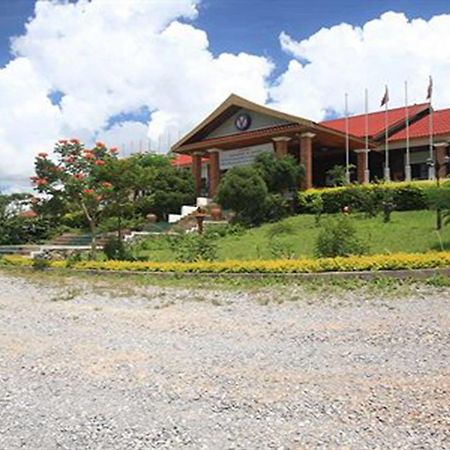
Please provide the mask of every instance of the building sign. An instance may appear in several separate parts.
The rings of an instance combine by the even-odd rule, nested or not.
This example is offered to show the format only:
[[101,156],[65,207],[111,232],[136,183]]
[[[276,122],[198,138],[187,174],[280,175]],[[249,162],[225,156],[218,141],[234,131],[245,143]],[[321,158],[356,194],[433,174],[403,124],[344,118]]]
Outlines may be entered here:
[[260,145],[225,151],[222,151],[220,155],[220,170],[226,170],[231,168],[231,167],[251,165],[257,156],[262,153],[270,153],[274,151],[272,143],[269,143]]

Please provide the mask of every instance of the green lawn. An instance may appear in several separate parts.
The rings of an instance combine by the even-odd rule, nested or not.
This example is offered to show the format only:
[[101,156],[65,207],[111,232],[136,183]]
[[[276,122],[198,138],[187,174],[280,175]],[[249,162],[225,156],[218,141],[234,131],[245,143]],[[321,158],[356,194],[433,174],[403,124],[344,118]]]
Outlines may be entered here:
[[[367,242],[371,253],[418,252],[425,252],[429,250],[441,250],[439,235],[435,230],[435,212],[424,211],[392,212],[391,223],[383,223],[381,215],[375,218],[366,218],[361,214],[352,214],[359,236]],[[282,248],[290,247],[296,257],[303,256],[310,257],[314,256],[314,246],[320,228],[315,225],[314,215],[298,215],[284,220],[275,224],[266,224],[260,227],[248,230],[239,235],[228,236],[218,239],[218,256],[220,260],[231,259],[271,259],[275,258],[270,245],[270,231],[272,227],[283,228],[278,224],[286,224],[292,232],[276,234],[272,241],[280,244]],[[146,250],[142,252],[149,260],[164,261],[173,260],[174,256],[165,241],[157,238],[151,238],[146,244]],[[446,226],[441,233],[442,244],[445,249],[450,249],[450,226]],[[331,216],[323,216],[322,221],[326,221]]]

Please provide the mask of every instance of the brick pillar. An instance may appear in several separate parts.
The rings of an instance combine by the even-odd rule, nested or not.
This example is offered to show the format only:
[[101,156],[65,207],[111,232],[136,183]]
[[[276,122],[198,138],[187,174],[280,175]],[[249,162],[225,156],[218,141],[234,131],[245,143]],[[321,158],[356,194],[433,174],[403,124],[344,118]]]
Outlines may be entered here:
[[210,178],[209,189],[209,195],[212,199],[217,193],[218,187],[220,180],[220,155],[219,150],[215,149],[209,151]]
[[192,156],[192,170],[194,178],[195,188],[195,193],[197,197],[200,196],[201,192],[201,181],[202,183],[201,176],[201,160],[202,158],[200,153],[194,153]]
[[437,166],[439,167],[439,171],[438,175],[440,179],[443,179],[447,177],[448,171],[448,163],[447,165],[445,161],[445,157],[447,154],[447,150],[448,144],[445,142],[441,143],[439,143],[435,144],[435,151]]
[[365,149],[358,150],[354,150],[357,155],[357,180],[359,184],[365,184],[370,182],[370,175],[368,165],[368,151]]
[[304,165],[305,171],[305,176],[301,186],[301,188],[305,190],[313,187],[312,158],[312,140],[316,134],[310,132],[306,132],[300,135],[300,163]]
[[280,158],[286,156],[288,153],[288,142],[289,142],[291,138],[282,136],[284,137],[277,137],[273,138],[274,145],[274,149],[276,156]]

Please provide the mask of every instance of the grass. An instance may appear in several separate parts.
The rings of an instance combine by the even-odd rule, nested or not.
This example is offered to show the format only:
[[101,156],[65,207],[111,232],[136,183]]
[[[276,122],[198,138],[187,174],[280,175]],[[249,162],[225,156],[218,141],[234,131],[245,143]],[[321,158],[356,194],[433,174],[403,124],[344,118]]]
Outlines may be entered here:
[[[435,213],[427,210],[421,211],[393,212],[389,223],[383,223],[381,216],[373,218],[367,218],[362,214],[352,214],[358,234],[368,243],[371,254],[402,252],[423,252],[450,248],[450,226],[445,227],[439,236],[435,229]],[[217,239],[219,260],[234,259],[274,259],[273,246],[271,242],[291,250],[294,257],[313,257],[316,238],[320,230],[316,225],[314,215],[299,215],[282,220],[275,224],[266,224],[256,228],[250,229],[239,235],[232,235]],[[145,242],[144,249],[139,253],[152,261],[174,261],[174,255],[167,242],[164,238],[150,238]],[[324,215],[321,220],[326,221],[331,215]]]
[[[220,307],[220,300],[207,300],[207,292],[212,290],[238,293],[264,294],[260,299],[261,305],[272,301],[292,301],[301,300],[305,295],[311,295],[311,299],[327,298],[353,291],[365,298],[377,298],[393,299],[414,295],[421,291],[426,295],[433,289],[441,289],[447,294],[450,284],[450,277],[442,275],[431,276],[425,279],[415,279],[411,278],[401,279],[383,276],[377,276],[368,280],[355,277],[346,277],[298,279],[286,277],[273,277],[269,276],[260,278],[234,277],[223,276],[212,279],[201,274],[190,277],[176,275],[156,276],[141,274],[127,275],[111,273],[105,274],[75,273],[63,270],[43,271],[38,272],[21,268],[1,267],[0,271],[15,277],[19,277],[46,288],[53,287],[63,289],[48,300],[53,301],[69,301],[81,296],[86,292],[116,298],[130,298],[144,295],[146,286],[172,289],[176,288],[189,289],[194,293],[186,297],[191,301],[201,302],[209,301]],[[160,291],[158,297],[168,296],[166,306],[172,303],[171,292]]]

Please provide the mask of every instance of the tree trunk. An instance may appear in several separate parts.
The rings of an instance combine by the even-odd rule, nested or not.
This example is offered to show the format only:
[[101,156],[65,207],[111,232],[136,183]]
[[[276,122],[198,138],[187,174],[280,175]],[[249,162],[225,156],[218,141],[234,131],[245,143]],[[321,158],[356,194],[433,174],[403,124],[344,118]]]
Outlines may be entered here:
[[90,222],[91,236],[91,257],[94,261],[96,258],[97,244],[96,225],[95,221],[91,220]]

